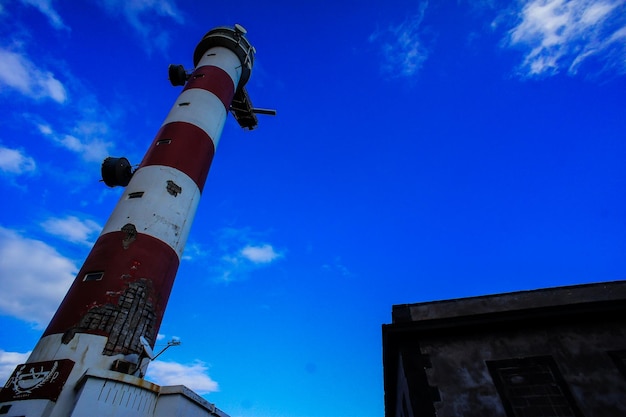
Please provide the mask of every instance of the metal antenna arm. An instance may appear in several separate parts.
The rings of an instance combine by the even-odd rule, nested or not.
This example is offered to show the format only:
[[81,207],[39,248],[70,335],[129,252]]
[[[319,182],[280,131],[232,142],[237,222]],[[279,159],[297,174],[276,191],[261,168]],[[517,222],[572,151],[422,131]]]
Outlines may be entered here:
[[230,110],[233,115],[241,127],[251,130],[255,128],[258,124],[258,120],[255,114],[276,115],[276,110],[271,109],[255,108],[253,107],[249,96],[245,88],[242,88],[237,91],[231,103]]
[[153,361],[163,353],[170,347],[173,346],[177,346],[181,344],[182,343],[178,340],[172,340],[167,342],[167,346],[165,347],[150,360]]
[[252,112],[256,114],[260,114],[267,115],[276,116],[277,112],[275,109],[254,108],[253,108],[252,107]]

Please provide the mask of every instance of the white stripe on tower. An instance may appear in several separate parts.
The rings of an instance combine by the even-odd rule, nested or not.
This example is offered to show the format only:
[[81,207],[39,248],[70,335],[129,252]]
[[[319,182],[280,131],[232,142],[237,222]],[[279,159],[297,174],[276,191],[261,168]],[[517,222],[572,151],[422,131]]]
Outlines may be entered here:
[[177,169],[162,165],[151,165],[137,170],[115,208],[104,228],[102,234],[120,231],[128,224],[133,224],[139,239],[141,234],[149,235],[166,244],[173,249],[177,257],[181,258],[200,197],[200,191],[193,179]]

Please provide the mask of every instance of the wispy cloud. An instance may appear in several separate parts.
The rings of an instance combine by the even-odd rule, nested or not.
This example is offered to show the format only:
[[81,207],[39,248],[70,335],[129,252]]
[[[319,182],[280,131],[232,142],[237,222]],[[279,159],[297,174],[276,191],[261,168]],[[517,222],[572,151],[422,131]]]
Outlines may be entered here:
[[409,17],[402,23],[388,27],[382,30],[378,30],[369,36],[369,41],[380,46],[383,57],[382,68],[383,72],[393,77],[410,77],[416,74],[421,68],[429,53],[423,38],[423,32],[420,28],[429,2],[421,2],[419,8],[418,13]]
[[5,173],[17,175],[34,172],[36,169],[36,165],[35,161],[32,157],[25,155],[23,151],[18,149],[13,149],[0,146],[0,171]]
[[90,246],[94,243],[90,240],[103,228],[97,223],[89,219],[82,220],[74,216],[68,216],[64,218],[51,218],[43,222],[42,226],[46,232],[66,240],[73,243],[78,243],[83,245]]
[[3,384],[11,375],[15,369],[17,365],[24,363],[29,357],[31,352],[19,353],[21,352],[8,352],[0,349],[0,384]]
[[147,44],[157,45],[161,50],[168,46],[169,40],[167,31],[163,29],[163,25],[156,23],[157,17],[165,18],[181,24],[185,21],[182,13],[178,8],[173,0],[105,0],[97,4],[101,6],[110,14],[114,16],[122,15],[144,41],[151,41]]
[[48,323],[74,278],[77,269],[73,262],[60,254],[52,247],[41,241],[25,237],[12,230],[0,227],[0,289],[0,313],[12,316],[41,327]]
[[25,55],[6,49],[0,49],[0,87],[5,86],[13,89],[28,97],[35,99],[50,99],[59,103],[64,103],[67,99],[67,93],[63,84],[51,72],[41,69],[37,66]]
[[246,278],[251,272],[260,268],[267,267],[285,256],[284,251],[278,250],[261,236],[245,228],[223,228],[215,234],[214,243],[211,250],[204,250],[205,259],[210,263],[216,279],[223,282],[229,282]]
[[340,257],[336,257],[331,263],[327,263],[322,265],[322,269],[328,272],[339,274],[345,277],[353,276],[348,268],[344,265]]
[[209,253],[209,252],[202,247],[199,243],[193,242],[188,242],[185,246],[183,255],[183,259],[189,261],[205,258]]
[[104,139],[109,135],[108,126],[104,123],[100,122],[80,121],[74,126],[70,128],[70,133],[60,133],[55,131],[49,124],[43,123],[38,123],[37,126],[41,134],[49,138],[58,145],[81,156],[84,161],[91,162],[100,162],[110,154],[109,150],[113,145],[113,143]]
[[240,249],[224,254],[220,259],[219,272],[221,281],[228,282],[246,277],[252,271],[269,264],[278,259],[283,257],[283,254],[276,252],[272,246],[268,244],[263,244],[258,246],[247,245]]
[[594,59],[601,63],[604,69],[612,68],[620,73],[626,73],[626,17],[623,0],[531,0],[523,3],[523,7],[517,13],[518,23],[507,33],[507,44],[527,50],[519,70],[523,76],[540,76],[553,75],[565,69],[571,75],[576,74],[583,63]]
[[205,363],[198,361],[187,365],[175,362],[169,362],[157,360],[149,364],[146,378],[160,385],[183,385],[200,394],[205,394],[218,391],[218,384],[208,374],[208,368]]
[[60,16],[56,10],[52,6],[52,0],[21,0],[23,4],[31,5],[36,8],[47,17],[51,25],[56,29],[69,29],[63,22]]

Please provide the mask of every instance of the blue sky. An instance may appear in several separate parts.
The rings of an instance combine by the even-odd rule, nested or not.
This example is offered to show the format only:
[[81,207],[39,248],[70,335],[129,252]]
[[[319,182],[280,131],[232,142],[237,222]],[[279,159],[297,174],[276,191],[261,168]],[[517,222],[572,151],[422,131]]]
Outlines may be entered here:
[[216,26],[242,23],[258,53],[247,89],[255,106],[277,108],[276,118],[260,116],[258,129],[244,132],[229,116],[200,204],[160,332],[162,346],[173,337],[182,340],[151,365],[148,378],[160,384],[187,384],[233,417],[371,417],[383,415],[381,324],[390,322],[391,305],[626,278],[626,143],[626,2],[613,0],[438,1],[336,2],[187,2],[170,0],[98,1],[9,0],[0,2],[0,187],[4,199],[0,215],[0,378],[5,379],[33,348],[121,194],[100,182],[100,165],[105,156],[125,156],[137,165],[181,89],[169,86],[166,65],[176,62],[191,68],[193,49],[205,32]]

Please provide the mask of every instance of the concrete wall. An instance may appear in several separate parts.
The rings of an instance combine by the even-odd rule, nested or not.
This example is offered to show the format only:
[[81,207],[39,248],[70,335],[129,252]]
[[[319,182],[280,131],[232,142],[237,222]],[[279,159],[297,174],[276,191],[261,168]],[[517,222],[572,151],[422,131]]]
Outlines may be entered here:
[[120,373],[107,371],[90,371],[79,382],[80,389],[77,395],[76,405],[69,417],[184,417],[229,417],[212,404],[188,388],[181,385],[175,386],[160,386],[149,382],[143,379]]
[[[626,355],[626,281],[610,282],[423,303],[398,305],[393,307],[393,324],[383,326],[383,356],[385,380],[385,409],[387,417],[501,417],[523,416],[626,417],[626,366],[623,362]],[[614,352],[620,352],[620,359],[615,359]]]
[[[64,412],[63,417],[221,417],[230,417],[206,400],[185,386],[159,386],[143,379],[126,374],[112,371],[105,371],[96,369],[87,371],[79,378],[75,389],[66,391],[73,393],[72,402]],[[3,405],[0,413],[8,416],[41,417],[51,416],[53,411],[57,416],[59,412],[53,400],[45,399],[29,399],[28,401],[14,400]]]
[[486,364],[486,361],[549,355],[553,357],[582,414],[587,417],[626,416],[626,376],[621,373],[607,352],[626,348],[626,334],[623,328],[600,323],[593,325],[573,325],[556,328],[513,330],[506,332],[476,334],[445,338],[425,338],[420,341],[421,353],[429,356],[432,367],[425,370],[429,384],[439,390],[441,401],[434,403],[438,417],[506,416],[502,403]]
[[162,387],[155,412],[153,417],[185,417],[189,416],[200,417],[228,417],[227,415],[206,400],[182,385],[174,386]]

